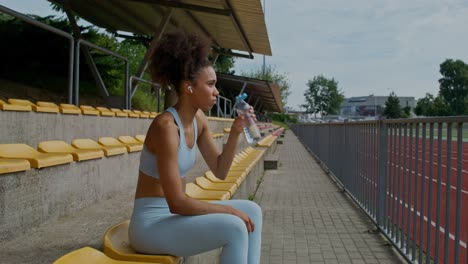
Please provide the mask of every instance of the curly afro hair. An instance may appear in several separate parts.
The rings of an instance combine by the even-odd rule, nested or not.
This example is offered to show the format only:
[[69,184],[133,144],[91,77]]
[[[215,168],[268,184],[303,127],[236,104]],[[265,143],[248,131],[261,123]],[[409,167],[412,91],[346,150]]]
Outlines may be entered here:
[[201,69],[211,65],[208,56],[211,50],[211,41],[203,36],[180,30],[168,33],[163,36],[154,50],[150,58],[151,61],[150,68],[152,80],[165,86],[171,85],[178,93],[180,83],[185,80],[194,80]]

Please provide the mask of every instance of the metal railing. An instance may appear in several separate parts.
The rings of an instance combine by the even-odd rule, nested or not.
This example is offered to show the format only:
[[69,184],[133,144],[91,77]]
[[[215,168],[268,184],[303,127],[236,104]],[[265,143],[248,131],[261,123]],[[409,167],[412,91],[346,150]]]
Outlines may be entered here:
[[1,12],[19,19],[25,22],[58,35],[69,39],[69,51],[68,88],[68,103],[72,104],[73,100],[73,76],[74,54],[74,39],[72,35],[66,32],[36,20],[25,15],[19,13],[4,6],[0,5],[0,12]]
[[130,88],[129,96],[128,100],[129,104],[129,108],[127,109],[131,109],[132,107],[131,99],[132,99],[137,89],[134,89],[134,84],[133,86],[134,81],[136,81],[144,83],[152,86],[153,87],[157,88],[157,98],[158,108],[158,112],[161,112],[160,105],[161,107],[161,85],[138,77],[134,75],[132,75],[129,79],[129,84],[128,84]]
[[[124,100],[125,108],[129,109],[129,87],[128,83],[129,77],[129,65],[128,58],[114,52],[105,48],[99,46],[83,39],[79,39],[76,44],[76,48],[75,71],[75,105],[79,106],[79,90],[80,60],[80,49],[81,45],[88,47],[93,48],[102,52],[106,54],[117,58],[124,61],[125,65],[125,74],[123,83],[124,85]],[[97,80],[105,87],[102,79]],[[107,89],[105,92],[108,97]]]
[[[217,117],[219,117],[221,116],[225,118],[230,118],[232,114],[232,101],[229,99],[225,97],[218,95],[217,98]],[[221,108],[221,101],[223,101],[223,106],[224,112]],[[228,106],[229,103],[229,108]]]
[[468,116],[462,117],[406,119],[391,120],[293,125],[292,129],[301,141],[318,160],[324,168],[366,213],[375,223],[378,229],[392,242],[395,247],[410,263],[468,263],[468,251],[467,247],[468,227],[468,130],[462,128],[468,124]]

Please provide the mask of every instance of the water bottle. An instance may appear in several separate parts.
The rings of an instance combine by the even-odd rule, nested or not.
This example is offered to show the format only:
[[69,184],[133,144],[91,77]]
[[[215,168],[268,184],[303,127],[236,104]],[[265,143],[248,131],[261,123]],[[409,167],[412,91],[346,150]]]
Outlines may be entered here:
[[260,139],[261,137],[258,126],[256,124],[254,120],[250,114],[250,105],[243,100],[247,97],[247,93],[243,93],[236,97],[235,111],[236,110],[238,116],[244,115],[244,129],[243,127],[245,137],[249,145],[253,145],[257,143]]

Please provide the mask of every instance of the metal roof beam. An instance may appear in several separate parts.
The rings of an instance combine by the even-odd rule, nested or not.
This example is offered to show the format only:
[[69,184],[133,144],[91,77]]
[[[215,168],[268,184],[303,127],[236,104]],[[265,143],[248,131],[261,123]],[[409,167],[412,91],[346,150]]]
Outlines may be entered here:
[[[154,50],[166,29],[174,11],[174,9],[170,8],[167,13],[166,12],[164,16],[160,22],[159,26],[145,54],[143,59],[140,64],[139,68],[135,74],[138,78],[142,78],[146,69],[147,68],[150,57],[152,54],[153,50]],[[138,85],[138,84],[135,80],[130,86],[131,90],[132,88],[131,94],[132,93],[134,92],[132,91],[137,89]],[[132,89],[133,86],[134,85],[135,85],[134,89]]]
[[230,51],[226,51],[222,49],[216,47],[214,48],[213,48],[216,52],[220,54],[232,56],[246,58],[251,59],[255,58],[254,57],[251,53],[247,54],[238,53]]
[[[239,19],[235,13],[236,12],[232,12],[230,16],[236,29],[241,36],[241,39],[251,55],[252,55],[253,49],[242,26],[241,25]],[[225,7],[229,10],[233,10],[232,5],[230,0],[223,0]]]
[[216,39],[214,38],[201,22],[188,10],[185,10],[185,12],[196,25],[203,31],[205,35],[209,37],[216,46],[220,46]]
[[125,0],[131,2],[136,2],[154,4],[162,6],[170,7],[194,11],[207,13],[226,16],[231,16],[232,14],[232,9],[221,9],[208,7],[204,6],[189,4],[184,3],[176,1],[166,0]]

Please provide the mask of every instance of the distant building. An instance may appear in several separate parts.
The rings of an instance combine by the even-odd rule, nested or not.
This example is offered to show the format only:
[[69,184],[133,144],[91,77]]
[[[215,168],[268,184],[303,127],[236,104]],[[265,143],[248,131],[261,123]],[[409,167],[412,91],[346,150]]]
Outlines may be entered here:
[[[375,96],[371,95],[369,96],[355,97],[347,98],[343,101],[340,107],[340,117],[353,117],[380,116],[385,108],[385,103],[389,96]],[[414,108],[416,104],[415,97],[398,97],[400,104],[401,108],[408,106]]]

